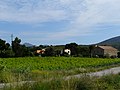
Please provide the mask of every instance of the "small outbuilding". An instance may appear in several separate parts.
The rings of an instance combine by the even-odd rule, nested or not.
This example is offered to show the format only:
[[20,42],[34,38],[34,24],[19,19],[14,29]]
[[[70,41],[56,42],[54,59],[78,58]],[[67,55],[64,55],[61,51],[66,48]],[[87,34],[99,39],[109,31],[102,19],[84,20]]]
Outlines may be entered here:
[[40,55],[45,53],[45,49],[41,49],[43,50],[36,50],[36,53]]

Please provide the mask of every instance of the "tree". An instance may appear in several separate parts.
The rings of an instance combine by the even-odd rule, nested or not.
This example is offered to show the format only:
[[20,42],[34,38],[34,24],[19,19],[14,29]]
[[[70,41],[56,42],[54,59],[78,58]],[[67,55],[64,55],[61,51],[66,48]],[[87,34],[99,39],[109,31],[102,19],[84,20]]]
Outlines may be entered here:
[[55,56],[60,56],[61,54],[61,50],[56,50],[55,52]]
[[89,57],[89,51],[90,53],[89,48],[88,46],[81,46],[79,50],[79,53],[84,57]]
[[45,56],[54,56],[55,54],[55,52],[53,48],[51,47],[50,47],[46,49],[45,52]]
[[28,56],[32,56],[29,48],[24,45],[19,46],[21,47],[21,56],[23,57]]
[[0,40],[0,57],[5,57],[3,58],[9,57],[13,57],[14,55],[13,51],[11,50],[10,45],[9,43],[5,43],[7,42],[1,39]]
[[12,50],[14,51],[15,55],[15,57],[21,57],[30,56],[30,52],[31,53],[29,48],[28,48],[24,45],[19,44],[21,43],[21,38],[20,40],[17,36],[13,42],[12,40]]
[[13,57],[15,56],[14,52],[10,49],[9,50],[5,50],[2,54],[2,57],[6,58]]
[[118,52],[118,58],[120,58],[120,52]]
[[17,36],[13,42],[12,40],[12,49],[15,54],[16,57],[21,56],[21,49],[20,45],[21,39],[20,40]]
[[65,49],[70,49],[71,51],[71,55],[76,55],[74,56],[78,55],[78,44],[74,43],[69,43],[71,44],[67,44],[65,45]]
[[0,48],[1,52],[6,49],[6,41],[5,41],[1,39],[0,40]]
[[92,57],[92,52],[95,47],[94,45],[90,45],[89,47],[90,53],[90,57]]

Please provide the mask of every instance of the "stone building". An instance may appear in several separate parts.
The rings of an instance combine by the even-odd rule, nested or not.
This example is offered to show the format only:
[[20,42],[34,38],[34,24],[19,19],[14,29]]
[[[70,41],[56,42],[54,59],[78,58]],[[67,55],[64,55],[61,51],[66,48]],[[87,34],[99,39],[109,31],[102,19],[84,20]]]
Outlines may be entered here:
[[113,57],[117,57],[118,51],[117,49],[111,46],[98,46],[96,45],[92,51],[92,56],[105,57],[106,56]]

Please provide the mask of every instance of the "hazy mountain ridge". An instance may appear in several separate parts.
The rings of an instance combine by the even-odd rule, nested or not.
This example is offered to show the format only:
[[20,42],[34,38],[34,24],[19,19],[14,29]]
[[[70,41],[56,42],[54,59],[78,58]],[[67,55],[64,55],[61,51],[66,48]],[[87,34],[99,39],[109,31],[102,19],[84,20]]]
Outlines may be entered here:
[[25,43],[22,45],[25,45],[27,47],[32,47],[36,45],[34,45],[29,43]]
[[120,49],[120,36],[116,36],[118,37],[114,37],[106,40],[99,43],[97,44],[100,45],[110,45],[118,49],[119,51]]

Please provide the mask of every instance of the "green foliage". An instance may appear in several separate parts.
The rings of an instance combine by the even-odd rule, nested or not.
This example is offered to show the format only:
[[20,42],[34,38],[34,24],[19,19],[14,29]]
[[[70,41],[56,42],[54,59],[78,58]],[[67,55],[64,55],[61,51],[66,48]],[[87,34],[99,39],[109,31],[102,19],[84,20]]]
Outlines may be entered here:
[[80,46],[79,49],[79,55],[82,55],[84,57],[89,57],[90,55],[90,51],[88,46]]
[[10,44],[9,43],[5,43],[7,42],[1,39],[0,40],[0,57],[10,57],[11,56],[10,53],[11,53]]
[[120,58],[120,52],[118,52],[118,58]]
[[120,63],[120,59],[109,59],[93,58],[87,58],[71,57],[27,57],[23,58],[3,58],[1,59],[3,67],[4,66],[6,66],[6,68],[16,72],[27,72],[25,71],[29,69],[29,71],[34,70],[68,70],[78,68],[85,68],[100,67],[107,66],[111,65],[118,64]]
[[6,58],[10,57],[14,57],[15,56],[14,52],[10,49],[8,50],[6,50],[2,51],[1,56],[2,57]]
[[71,55],[77,55],[78,53],[78,44],[74,43],[69,43],[71,44],[66,44],[65,47],[65,49],[70,49],[71,51]]
[[14,52],[16,57],[17,57],[21,56],[22,52],[21,54],[21,44],[20,46],[21,38],[20,40],[17,36],[13,42],[12,40],[12,49]]
[[89,46],[85,45],[79,45],[75,43],[69,43],[71,44],[66,44],[65,47],[66,49],[70,49],[71,51],[71,55],[75,57],[89,57],[90,55],[90,50]]
[[51,47],[50,47],[46,49],[45,52],[45,56],[54,56],[55,54],[55,52],[53,48]]
[[0,74],[0,83],[1,83],[14,82],[15,80],[15,78],[11,72],[6,71],[2,71]]
[[92,57],[92,51],[94,50],[95,46],[94,45],[90,45],[89,47],[90,57]]
[[21,40],[21,38],[20,40],[17,36],[13,42],[12,40],[12,49],[15,54],[15,57],[20,57],[31,56],[31,52],[30,52],[29,48],[28,48],[24,45],[22,45],[20,44]]
[[1,39],[0,40],[0,50],[4,50],[6,46],[5,42],[7,42]]

